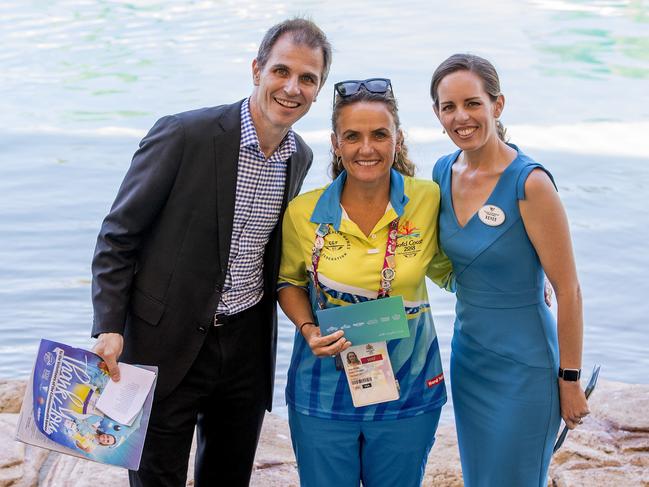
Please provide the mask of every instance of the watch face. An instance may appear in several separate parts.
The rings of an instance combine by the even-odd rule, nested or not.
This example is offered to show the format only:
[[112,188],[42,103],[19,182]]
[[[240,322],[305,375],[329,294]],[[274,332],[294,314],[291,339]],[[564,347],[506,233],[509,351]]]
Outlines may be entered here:
[[576,369],[563,369],[563,373],[562,378],[566,381],[575,381],[579,380],[580,374],[580,370]]

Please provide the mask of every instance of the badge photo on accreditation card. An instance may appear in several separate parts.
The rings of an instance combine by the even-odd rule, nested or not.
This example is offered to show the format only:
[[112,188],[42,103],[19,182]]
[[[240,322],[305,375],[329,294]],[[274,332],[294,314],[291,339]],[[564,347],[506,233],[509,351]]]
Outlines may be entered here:
[[341,353],[343,364],[354,406],[359,407],[395,400],[399,399],[399,391],[387,350],[387,343],[383,341],[364,344],[351,347]]

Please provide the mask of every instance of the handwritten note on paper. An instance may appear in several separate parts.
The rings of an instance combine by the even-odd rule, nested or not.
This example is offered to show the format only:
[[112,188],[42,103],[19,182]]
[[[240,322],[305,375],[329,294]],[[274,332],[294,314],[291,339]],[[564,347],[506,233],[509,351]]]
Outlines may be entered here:
[[120,375],[120,382],[109,381],[95,406],[107,416],[120,423],[130,425],[142,407],[151,388],[155,378],[155,373],[151,371],[132,365],[123,363],[119,363]]

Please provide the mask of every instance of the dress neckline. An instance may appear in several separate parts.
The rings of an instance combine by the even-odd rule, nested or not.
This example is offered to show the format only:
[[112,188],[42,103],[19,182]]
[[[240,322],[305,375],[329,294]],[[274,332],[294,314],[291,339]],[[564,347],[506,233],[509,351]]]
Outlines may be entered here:
[[512,144],[507,144],[516,150],[517,154],[515,158],[506,166],[500,175],[494,187],[486,199],[469,218],[464,225],[460,225],[455,209],[453,201],[452,186],[452,176],[453,178],[452,168],[462,151],[458,150],[454,156],[452,161],[449,166],[448,171],[449,175],[447,180],[448,182],[448,189],[446,193],[449,200],[450,213],[452,214],[452,220],[458,229],[463,230],[469,226],[476,218],[480,209],[489,203],[489,201],[493,198],[503,179],[506,173],[511,169],[521,156],[520,152],[516,146]]

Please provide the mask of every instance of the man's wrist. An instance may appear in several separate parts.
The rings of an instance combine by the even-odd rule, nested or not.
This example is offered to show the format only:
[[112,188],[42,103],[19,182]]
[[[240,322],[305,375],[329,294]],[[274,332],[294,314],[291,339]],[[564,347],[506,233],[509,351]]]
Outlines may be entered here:
[[120,322],[112,320],[106,320],[102,321],[96,320],[93,324],[91,335],[94,338],[98,338],[100,334],[114,333],[122,335],[124,334],[125,326],[124,324],[117,324]]

